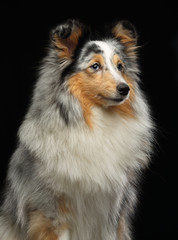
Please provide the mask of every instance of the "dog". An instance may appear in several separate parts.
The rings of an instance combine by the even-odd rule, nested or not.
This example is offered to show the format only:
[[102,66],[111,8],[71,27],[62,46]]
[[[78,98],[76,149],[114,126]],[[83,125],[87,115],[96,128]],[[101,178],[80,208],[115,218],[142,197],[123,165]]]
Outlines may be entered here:
[[55,27],[50,33],[49,44],[47,55],[43,60],[39,73],[38,80],[34,88],[31,104],[18,132],[18,146],[10,161],[7,176],[7,180],[4,197],[0,212],[0,240],[132,240],[132,218],[137,201],[137,194],[143,170],[147,168],[151,158],[154,135],[154,126],[147,101],[140,87],[139,69],[137,55],[138,48],[137,43],[137,34],[134,26],[128,21],[120,21],[104,26],[89,26],[77,20],[69,19]]

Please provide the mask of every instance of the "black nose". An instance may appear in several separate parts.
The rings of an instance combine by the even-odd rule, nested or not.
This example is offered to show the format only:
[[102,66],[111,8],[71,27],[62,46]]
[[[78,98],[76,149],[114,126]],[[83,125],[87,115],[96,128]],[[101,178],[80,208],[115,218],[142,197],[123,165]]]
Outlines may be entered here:
[[124,83],[120,83],[117,87],[117,91],[118,91],[120,95],[125,96],[127,95],[130,89],[128,85]]

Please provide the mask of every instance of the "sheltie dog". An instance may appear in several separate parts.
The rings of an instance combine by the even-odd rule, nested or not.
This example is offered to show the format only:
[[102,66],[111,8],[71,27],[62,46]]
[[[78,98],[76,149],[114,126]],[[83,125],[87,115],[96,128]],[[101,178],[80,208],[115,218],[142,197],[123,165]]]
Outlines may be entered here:
[[0,240],[132,240],[131,227],[131,220],[137,200],[138,185],[142,171],[147,167],[152,151],[153,133],[154,125],[150,116],[150,110],[139,85],[139,71],[137,57],[137,34],[132,24],[126,21],[120,21],[108,26],[96,27],[89,26],[76,20],[68,20],[54,28],[50,35],[50,40],[48,52],[42,63],[29,110],[18,132],[18,146],[10,161],[4,198],[0,213]]

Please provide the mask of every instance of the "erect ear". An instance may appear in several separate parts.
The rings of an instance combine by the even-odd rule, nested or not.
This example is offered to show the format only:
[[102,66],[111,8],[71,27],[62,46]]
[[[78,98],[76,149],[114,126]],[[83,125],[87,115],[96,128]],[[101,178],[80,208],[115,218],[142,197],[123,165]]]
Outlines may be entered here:
[[120,42],[121,44],[125,46],[126,53],[131,55],[132,53],[133,55],[135,48],[136,50],[137,38],[137,34],[135,28],[129,21],[123,20],[124,21],[120,21],[116,24],[114,26],[112,30],[112,32],[115,38],[117,38]]
[[79,21],[69,19],[63,24],[57,26],[51,33],[51,37],[52,45],[56,48],[58,52],[58,56],[61,58],[71,58],[73,55],[76,48],[78,44],[79,39],[82,34],[83,26],[84,25],[78,22]]

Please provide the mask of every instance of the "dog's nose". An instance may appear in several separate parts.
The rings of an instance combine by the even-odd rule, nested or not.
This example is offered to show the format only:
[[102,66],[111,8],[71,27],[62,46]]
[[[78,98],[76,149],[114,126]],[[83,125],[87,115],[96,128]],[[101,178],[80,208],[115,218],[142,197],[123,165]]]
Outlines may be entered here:
[[121,96],[126,96],[128,93],[130,89],[128,85],[124,83],[121,83],[116,87],[118,92]]

